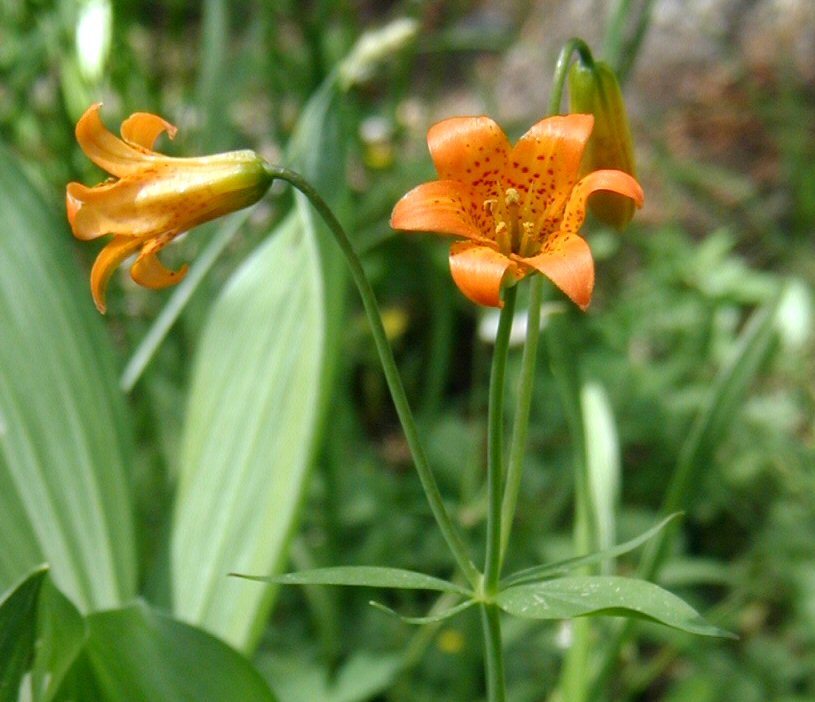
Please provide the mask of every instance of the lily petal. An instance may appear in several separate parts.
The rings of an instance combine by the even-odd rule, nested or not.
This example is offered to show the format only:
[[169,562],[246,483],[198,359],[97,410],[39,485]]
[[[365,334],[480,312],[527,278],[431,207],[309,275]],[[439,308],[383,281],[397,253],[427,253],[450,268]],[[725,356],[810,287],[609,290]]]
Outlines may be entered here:
[[465,185],[452,179],[426,183],[418,186],[402,197],[397,203],[392,213],[390,224],[392,228],[405,231],[424,232],[461,236],[471,239],[480,240],[484,238],[481,230],[474,220],[473,214],[481,205],[471,200],[469,191]]
[[461,242],[451,245],[449,260],[453,280],[464,295],[477,304],[501,308],[503,304],[500,295],[503,285],[513,283],[525,276],[518,264],[494,249],[474,242]]
[[590,303],[594,285],[594,262],[589,246],[585,240],[577,236],[555,237],[547,245],[545,251],[533,257],[516,259],[532,267],[547,277],[574,302],[584,311]]
[[585,218],[586,210],[586,201],[591,194],[598,191],[610,191],[631,198],[637,207],[642,207],[644,200],[644,193],[638,182],[630,175],[618,170],[598,170],[587,175],[579,181],[572,191],[565,208],[560,228],[562,233],[571,234],[577,234]]
[[159,289],[180,283],[186,275],[188,267],[185,263],[177,270],[171,270],[164,266],[158,258],[155,251],[148,251],[146,246],[131,268],[130,273],[134,281],[140,285],[153,289]]
[[473,117],[456,117],[443,120],[430,128],[427,139],[431,155],[441,180],[457,180],[469,189],[469,199],[478,203],[479,210],[474,214],[483,233],[490,235],[493,225],[492,216],[480,207],[484,200],[503,198],[503,188],[499,177],[504,171],[511,146],[503,130],[491,119],[485,116]]
[[144,152],[126,143],[117,137],[104,126],[99,115],[101,103],[97,103],[88,108],[79,120],[76,127],[76,137],[80,146],[87,156],[98,166],[112,175],[119,177],[124,177],[143,168],[146,162],[154,159],[153,155]]
[[528,130],[520,139],[510,153],[504,182],[506,187],[513,187],[519,191],[523,218],[527,221],[536,222],[556,217],[561,213],[578,178],[581,160],[594,124],[593,115],[571,114],[543,119]]
[[155,141],[163,132],[167,132],[169,138],[174,139],[178,128],[155,114],[139,112],[133,114],[124,121],[121,126],[121,134],[125,142],[151,151]]
[[107,286],[110,278],[117,267],[144,243],[140,240],[132,237],[122,236],[115,236],[101,251],[92,266],[90,282],[93,299],[98,310],[104,314],[106,310],[106,304],[105,300]]

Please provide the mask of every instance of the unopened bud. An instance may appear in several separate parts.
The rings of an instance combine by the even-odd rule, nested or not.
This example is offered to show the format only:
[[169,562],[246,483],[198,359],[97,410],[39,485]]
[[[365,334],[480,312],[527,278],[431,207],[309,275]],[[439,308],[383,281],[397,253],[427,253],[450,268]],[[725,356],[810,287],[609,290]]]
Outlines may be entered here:
[[[616,169],[636,177],[636,172],[632,139],[626,110],[621,90],[613,69],[604,62],[594,62],[591,66],[578,62],[571,67],[569,75],[569,112],[574,113],[591,114],[595,117],[594,127],[583,157],[581,175],[601,169]],[[635,204],[630,198],[615,193],[600,191],[591,196],[588,207],[599,220],[618,229],[623,229],[634,216]]]

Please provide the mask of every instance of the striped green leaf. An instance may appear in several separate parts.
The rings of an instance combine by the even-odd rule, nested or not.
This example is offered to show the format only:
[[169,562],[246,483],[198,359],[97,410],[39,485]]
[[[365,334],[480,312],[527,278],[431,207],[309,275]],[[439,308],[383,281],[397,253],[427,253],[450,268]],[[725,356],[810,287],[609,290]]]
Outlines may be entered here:
[[48,561],[55,583],[82,610],[114,606],[135,593],[136,567],[132,517],[125,468],[130,459],[130,440],[125,419],[125,407],[117,386],[114,358],[102,321],[91,303],[87,280],[74,263],[67,223],[44,202],[6,149],[0,148],[0,337],[0,590],[40,563]]

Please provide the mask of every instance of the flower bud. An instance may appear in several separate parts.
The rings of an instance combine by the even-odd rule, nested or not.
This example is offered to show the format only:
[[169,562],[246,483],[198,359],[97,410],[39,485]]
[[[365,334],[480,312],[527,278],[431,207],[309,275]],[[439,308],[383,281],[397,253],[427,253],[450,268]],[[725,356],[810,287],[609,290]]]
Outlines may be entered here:
[[[636,177],[632,139],[626,109],[619,84],[612,68],[604,62],[594,62],[592,66],[577,62],[571,67],[569,75],[569,112],[595,115],[594,128],[584,153],[581,169],[581,175],[602,169],[615,169]],[[597,219],[620,230],[628,224],[634,215],[635,205],[630,198],[611,192],[599,191],[589,201],[589,208]]]

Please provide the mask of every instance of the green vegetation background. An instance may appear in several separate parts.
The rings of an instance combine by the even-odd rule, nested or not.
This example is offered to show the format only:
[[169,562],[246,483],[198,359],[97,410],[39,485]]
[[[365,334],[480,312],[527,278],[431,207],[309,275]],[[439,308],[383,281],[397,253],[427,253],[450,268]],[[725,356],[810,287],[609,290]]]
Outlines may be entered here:
[[[372,597],[405,614],[423,615],[433,602],[424,595],[345,589],[286,589],[260,603],[208,611],[167,575],[175,520],[193,520],[191,543],[220,519],[202,498],[181,518],[176,503],[197,468],[221,450],[225,457],[206,477],[224,491],[250,474],[230,472],[231,459],[249,443],[253,416],[287,418],[290,408],[318,419],[308,429],[257,444],[271,473],[288,459],[300,467],[280,484],[289,527],[263,546],[278,549],[277,569],[356,564],[389,565],[449,575],[452,567],[413,472],[356,297],[317,226],[311,256],[299,247],[291,194],[276,191],[246,217],[198,229],[165,252],[168,262],[214,259],[186,300],[135,288],[124,272],[112,281],[104,328],[93,316],[85,277],[97,248],[73,241],[61,214],[65,182],[103,179],[74,143],[73,124],[89,103],[101,100],[111,129],[133,110],[157,112],[181,128],[178,139],[159,148],[181,156],[245,147],[302,170],[333,203],[365,257],[442,490],[474,543],[482,538],[484,417],[491,315],[468,304],[448,279],[445,243],[427,237],[395,236],[388,227],[389,210],[404,191],[433,176],[423,137],[429,123],[452,114],[489,112],[515,137],[543,115],[548,82],[560,41],[584,30],[565,21],[568,3],[464,2],[45,2],[1,0],[0,7],[0,132],[3,148],[0,313],[1,376],[21,388],[0,396],[0,468],[14,476],[11,430],[18,421],[49,442],[33,463],[47,473],[76,442],[72,421],[106,435],[88,441],[126,486],[109,512],[111,539],[134,540],[134,553],[111,563],[110,592],[96,573],[98,547],[88,540],[75,583],[53,577],[82,613],[111,609],[140,595],[148,603],[89,618],[90,641],[104,641],[120,617],[175,633],[176,620],[155,619],[168,609],[246,651],[263,684],[283,700],[476,700],[482,694],[481,645],[474,614],[418,630],[367,606]],[[779,45],[777,63],[758,68],[737,51],[738,39],[723,32],[717,53],[702,67],[668,59],[646,41],[646,57],[661,56],[662,76],[641,54],[616,57],[631,68],[627,89],[647,206],[622,236],[589,221],[586,231],[599,265],[596,296],[587,315],[569,314],[569,340],[607,425],[605,451],[610,542],[625,541],[658,521],[665,489],[693,426],[748,333],[751,314],[777,297],[772,339],[761,352],[745,392],[731,401],[705,446],[672,557],[658,579],[740,640],[699,639],[644,625],[636,644],[627,645],[609,685],[608,700],[804,702],[815,698],[815,381],[812,287],[815,282],[815,83]],[[530,446],[509,568],[571,556],[573,441],[544,343],[533,407]],[[510,700],[540,700],[552,688],[569,639],[569,626],[512,621],[505,627]],[[230,393],[228,377],[282,338],[296,345],[299,372],[246,412],[246,433],[225,448],[210,420]],[[362,33],[405,14],[419,21],[418,38],[355,74],[347,58]],[[22,578],[14,544],[45,539],[31,514],[3,496],[7,562],[0,591]],[[110,47],[98,55],[75,34],[82,16],[109,9]],[[140,346],[167,304],[179,317],[156,348]],[[296,291],[306,275],[331,293],[319,308]],[[97,642],[84,667],[99,673],[109,652]],[[254,583],[230,581],[222,600],[235,603]],[[598,650],[614,628],[612,619],[593,623]],[[63,369],[38,362],[52,349],[70,357]],[[71,309],[67,324],[38,314],[61,304]],[[44,298],[26,297],[15,276],[37,282]],[[53,469],[55,495],[77,473]],[[282,296],[267,306],[256,300],[267,284]],[[616,564],[619,573],[634,573],[637,554]],[[65,687],[90,679],[74,666]],[[51,253],[43,260],[29,239],[37,237]],[[308,349],[322,344],[320,362],[309,365]],[[117,526],[116,504],[133,513]],[[250,255],[262,261],[249,271],[240,267]],[[229,571],[229,541],[224,537],[224,574]],[[279,275],[272,283],[259,251]],[[560,309],[552,290],[547,310]]]

